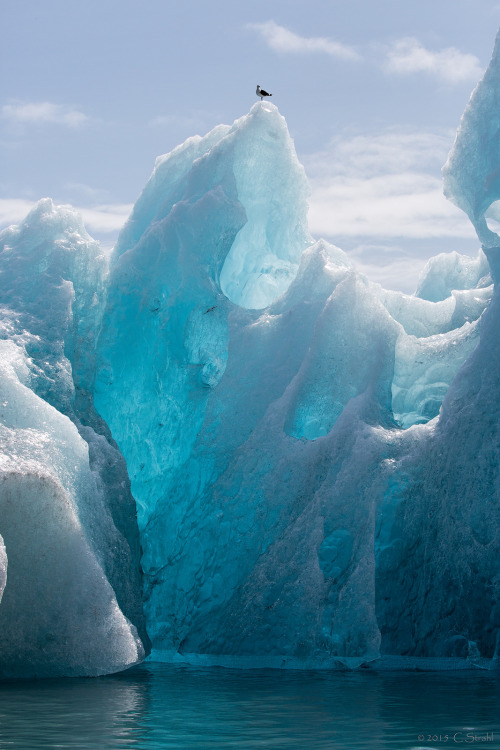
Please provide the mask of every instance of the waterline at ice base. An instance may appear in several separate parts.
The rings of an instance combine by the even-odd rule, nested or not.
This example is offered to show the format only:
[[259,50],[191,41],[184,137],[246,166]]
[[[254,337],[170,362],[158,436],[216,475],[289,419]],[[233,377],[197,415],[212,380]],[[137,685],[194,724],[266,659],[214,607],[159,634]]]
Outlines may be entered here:
[[481,244],[476,258],[442,253],[427,264],[415,296],[385,290],[359,273],[342,250],[310,235],[307,223],[308,183],[282,116],[271,102],[259,102],[235,123],[192,138],[158,161],[108,261],[73,210],[42,199],[23,223],[0,234],[1,375],[0,386],[0,677],[25,677],[104,674],[119,671],[143,660],[248,668],[496,669],[500,667],[500,302],[500,238],[495,231],[500,193],[500,43],[498,39],[490,67],[470,98],[443,174],[445,195],[469,215]]

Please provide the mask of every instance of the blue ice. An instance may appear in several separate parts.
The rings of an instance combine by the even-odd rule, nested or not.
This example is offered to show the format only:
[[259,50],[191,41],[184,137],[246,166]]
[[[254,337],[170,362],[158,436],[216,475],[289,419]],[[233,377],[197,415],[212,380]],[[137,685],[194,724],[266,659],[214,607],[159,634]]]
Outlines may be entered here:
[[425,268],[415,296],[386,290],[364,278],[340,248],[310,235],[307,222],[308,184],[283,118],[274,104],[260,102],[231,126],[220,126],[159,158],[108,262],[73,211],[42,200],[23,223],[0,234],[1,294],[0,597],[0,670],[6,675],[95,674],[119,670],[142,659],[151,641],[152,659],[243,667],[351,667],[388,657],[423,657],[484,666],[494,664],[500,629],[499,424],[497,252],[500,240],[485,223],[494,214],[500,150],[492,105],[499,98],[498,51],[470,101],[444,172],[446,193],[470,215],[482,246],[475,259],[454,253],[437,255]]

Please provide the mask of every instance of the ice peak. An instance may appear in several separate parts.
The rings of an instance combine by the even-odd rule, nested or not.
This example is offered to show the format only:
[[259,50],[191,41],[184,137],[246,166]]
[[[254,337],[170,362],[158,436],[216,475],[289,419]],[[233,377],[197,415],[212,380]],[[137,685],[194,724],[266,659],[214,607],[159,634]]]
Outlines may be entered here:
[[6,236],[5,233],[12,234],[19,238],[33,236],[39,242],[42,237],[53,239],[54,232],[60,236],[73,233],[78,234],[84,241],[92,241],[85,228],[81,214],[69,205],[56,205],[51,198],[46,197],[39,200],[21,223],[7,228],[0,236]]
[[255,103],[251,108],[247,116],[248,117],[254,115],[254,116],[261,115],[263,116],[268,115],[272,115],[280,119],[284,123],[286,128],[286,121],[284,117],[280,114],[278,107],[269,101],[264,100]]
[[488,253],[488,249],[500,247],[500,237],[497,232],[500,215],[500,32],[499,32],[490,64],[484,76],[473,92],[462,117],[453,148],[443,169],[444,189],[445,196],[467,213],[488,256],[490,264],[495,254]]
[[243,205],[247,220],[239,232],[226,259],[220,278],[221,289],[231,301],[243,307],[260,309],[266,307],[285,291],[295,276],[302,251],[313,242],[307,228],[307,200],[309,189],[304,170],[298,161],[285,119],[276,106],[268,102],[256,102],[246,116],[235,122],[229,137],[234,136],[233,169],[239,203]]
[[[239,218],[235,225],[235,236],[228,247],[216,249],[217,260],[213,280],[233,303],[248,308],[264,308],[286,290],[295,275],[302,250],[312,243],[307,227],[307,199],[309,189],[304,170],[298,161],[285,119],[274,104],[257,101],[246,115],[236,120],[232,126],[219,125],[203,137],[190,138],[181,146],[157,160],[155,170],[135,206],[131,217],[121,234],[114,255],[115,260],[125,252],[142,246],[151,248],[151,232],[157,233],[160,225],[178,223],[174,216],[182,205],[192,211],[202,210],[203,200],[215,200],[213,211],[206,220],[210,224],[219,221],[216,215],[228,214],[228,200]],[[208,253],[213,258],[214,246],[200,244],[197,251],[209,262]],[[161,254],[173,253],[173,246],[164,245]]]

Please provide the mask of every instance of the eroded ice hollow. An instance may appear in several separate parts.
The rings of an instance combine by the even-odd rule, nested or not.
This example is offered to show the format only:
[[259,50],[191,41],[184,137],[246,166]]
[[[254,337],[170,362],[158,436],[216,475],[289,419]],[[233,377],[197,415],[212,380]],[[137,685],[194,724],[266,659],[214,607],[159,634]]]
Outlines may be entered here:
[[214,242],[219,212],[229,209],[235,212],[233,218],[227,217],[228,238],[222,237],[220,256],[210,260],[214,265],[214,280],[229,299],[237,305],[253,309],[264,309],[287,288],[296,273],[301,252],[312,243],[306,220],[309,189],[303,166],[298,162],[285,120],[272,104],[256,104],[247,116],[240,118],[231,126],[218,126],[204,137],[194,136],[169,154],[158,158],[151,178],[133,209],[133,213],[120,237],[114,255],[115,259],[142,240],[142,251],[146,252],[145,234],[149,233],[150,225],[170,217],[179,227],[179,233],[187,233],[187,227],[180,228],[181,221],[177,214],[185,203],[194,204],[204,196],[206,202],[209,194],[214,205],[198,205],[196,221],[206,221],[204,228],[207,243]]

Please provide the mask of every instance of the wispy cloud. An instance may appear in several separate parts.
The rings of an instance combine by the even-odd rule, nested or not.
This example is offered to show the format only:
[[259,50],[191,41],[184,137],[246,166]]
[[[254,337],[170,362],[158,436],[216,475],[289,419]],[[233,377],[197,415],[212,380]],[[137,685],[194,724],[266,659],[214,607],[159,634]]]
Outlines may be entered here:
[[323,236],[341,243],[341,238],[408,238],[475,237],[473,230],[465,215],[445,199],[442,193],[440,170],[452,142],[452,134],[440,132],[414,132],[393,129],[382,134],[335,139],[328,150],[308,157],[304,162],[312,187],[309,218],[311,233],[316,236]]
[[[426,259],[417,253],[409,251],[396,244],[390,247],[378,245],[374,245],[359,243],[349,254],[354,261],[357,269],[366,275],[370,281],[378,283],[385,289],[394,289],[413,295],[424,268]],[[430,255],[436,255],[436,249],[430,249]]]
[[360,60],[361,56],[354,47],[335,41],[327,37],[304,37],[299,35],[283,26],[278,25],[275,21],[270,20],[263,23],[255,23],[247,24],[247,28],[255,31],[260,34],[270,48],[276,52],[281,53],[309,54],[316,53],[321,53],[345,60]]
[[[453,46],[436,51],[428,50],[417,38],[405,37],[394,42],[391,46],[383,48],[382,58],[374,62],[377,66],[381,65],[387,72],[402,75],[426,73],[448,84],[457,84],[476,81],[484,74],[479,59],[473,54],[462,52]],[[326,54],[339,59],[354,61],[372,58],[369,46],[362,55],[358,48],[339,42],[328,37],[310,37],[302,36],[272,20],[265,22],[247,24],[247,28],[258,33],[273,51],[284,54]]]
[[437,253],[451,251],[476,252],[477,238],[467,217],[443,197],[440,170],[453,141],[453,131],[419,131],[400,128],[392,128],[377,134],[337,137],[331,143],[328,149],[303,159],[311,186],[309,225],[311,233],[315,238],[324,237],[347,251],[359,270],[388,289],[398,289],[410,294],[414,291],[426,260]]
[[462,52],[454,47],[450,47],[437,51],[428,50],[415,38],[409,37],[398,40],[387,50],[384,66],[388,72],[404,75],[423,72],[432,75],[449,84],[458,84],[464,82],[477,81],[483,74],[479,59],[474,55]]
[[173,114],[167,115],[160,115],[153,118],[147,123],[149,127],[157,127],[166,128],[164,127],[192,126],[196,122],[195,118]]
[[213,127],[213,123],[220,121],[221,114],[219,112],[200,109],[182,113],[176,112],[171,112],[167,114],[159,115],[149,120],[148,127],[155,128],[162,128],[173,131],[181,130],[189,133],[202,131],[205,132],[207,128]]
[[51,102],[21,102],[17,101],[3,105],[1,109],[1,118],[15,124],[55,124],[75,128],[79,127],[89,121],[89,117],[77,109],[66,105],[55,104]]
[[34,201],[23,199],[0,199],[0,230],[12,224],[16,224],[22,221],[35,204]]
[[115,233],[120,230],[129,216],[133,208],[133,204],[107,204],[91,207],[77,207],[77,210],[82,214],[85,225],[89,232],[102,233]]

